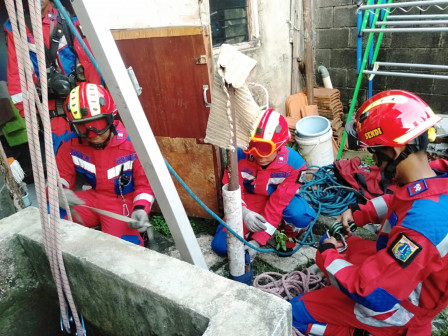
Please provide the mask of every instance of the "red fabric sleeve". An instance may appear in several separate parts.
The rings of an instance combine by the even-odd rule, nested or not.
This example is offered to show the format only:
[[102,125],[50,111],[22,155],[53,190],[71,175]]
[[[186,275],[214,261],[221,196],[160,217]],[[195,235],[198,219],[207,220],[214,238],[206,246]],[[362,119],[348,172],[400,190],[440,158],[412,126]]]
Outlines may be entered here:
[[[284,180],[270,196],[263,211],[260,213],[266,220],[270,224],[277,228],[280,223],[283,216],[283,211],[289,204],[299,188],[300,184],[296,183],[298,177],[301,171],[307,168],[304,164],[300,169],[291,171],[290,175]],[[271,236],[266,231],[261,231],[253,233],[252,238],[262,245],[265,245]]]
[[[76,177],[76,173],[75,166],[72,159],[70,152],[71,146],[71,141],[62,144],[57,153],[56,158],[57,167],[59,172],[60,178],[62,179],[62,183],[64,187],[74,190]],[[69,185],[65,185],[66,182]]]

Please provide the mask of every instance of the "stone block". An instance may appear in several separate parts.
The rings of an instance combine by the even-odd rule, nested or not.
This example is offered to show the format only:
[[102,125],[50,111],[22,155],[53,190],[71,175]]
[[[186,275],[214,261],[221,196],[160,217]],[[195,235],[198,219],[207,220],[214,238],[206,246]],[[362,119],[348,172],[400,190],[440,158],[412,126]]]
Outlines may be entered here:
[[[433,85],[433,90],[432,92],[437,95],[448,95],[448,89],[446,81],[446,80],[439,79],[441,80],[435,79]],[[438,73],[440,74],[447,75],[447,73]]]
[[[413,48],[424,48],[439,47],[440,33],[422,33],[411,32],[407,33],[392,33],[391,36],[392,36],[391,47],[396,49],[399,48],[405,48],[410,51],[412,47]],[[410,56],[413,52],[409,52]]]
[[316,12],[315,28],[317,29],[328,28],[332,28],[333,26],[333,10],[335,10],[331,7],[326,7],[328,8],[321,8],[318,10]]
[[423,93],[428,94],[432,92],[433,79],[423,78],[400,77],[394,76],[387,76],[387,85],[389,88],[393,88],[406,90],[414,93],[419,94]]
[[316,49],[315,52],[315,59],[316,67],[315,69],[317,74],[317,69],[319,65],[323,65],[327,67],[330,65],[331,61],[331,49]]
[[356,49],[352,49],[346,48],[348,49],[332,49],[331,52],[331,62],[329,66],[332,68],[355,68],[356,70]]
[[323,49],[328,48],[332,49],[337,48],[348,48],[349,28],[340,28],[338,29],[321,29],[317,31],[317,46]]
[[322,7],[333,7],[337,6],[346,5],[356,4],[356,0],[318,0],[317,2],[317,6],[321,8]]
[[358,36],[357,29],[356,27],[351,27],[350,29],[349,27],[349,32],[348,47],[351,48],[357,48],[357,40]]
[[357,23],[356,7],[354,6],[342,6],[340,7],[335,7],[334,10],[334,18],[333,27],[337,28],[344,27],[356,27]]
[[328,70],[331,76],[332,83],[334,88],[342,88],[347,87],[347,69],[341,68],[329,68]]

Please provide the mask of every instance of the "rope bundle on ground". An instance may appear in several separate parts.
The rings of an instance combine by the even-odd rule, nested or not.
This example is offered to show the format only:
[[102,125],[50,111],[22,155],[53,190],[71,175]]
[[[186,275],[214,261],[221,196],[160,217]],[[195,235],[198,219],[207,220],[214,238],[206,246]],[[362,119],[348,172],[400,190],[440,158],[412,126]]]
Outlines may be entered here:
[[[283,274],[275,272],[266,272],[259,275],[254,279],[253,286],[263,291],[289,301],[296,296],[313,290],[325,287],[324,281],[320,275],[312,274],[307,268],[303,272],[299,271],[294,271],[289,273]],[[300,331],[293,327],[292,328],[292,335],[295,336],[304,336]]]
[[356,192],[351,188],[340,184],[336,179],[334,172],[334,165],[330,165],[322,167],[311,166],[307,169],[316,169],[316,172],[308,171],[306,173],[306,182],[299,188],[299,195],[307,200],[310,205],[316,210],[320,209],[321,213],[331,216],[335,216],[339,215],[346,210],[348,205],[353,203],[357,203]]
[[285,274],[274,272],[266,272],[259,275],[254,279],[253,286],[281,298],[289,301],[289,300],[298,295],[320,288],[325,287],[325,285],[321,276],[316,274],[312,274],[307,268],[303,271],[295,271]]

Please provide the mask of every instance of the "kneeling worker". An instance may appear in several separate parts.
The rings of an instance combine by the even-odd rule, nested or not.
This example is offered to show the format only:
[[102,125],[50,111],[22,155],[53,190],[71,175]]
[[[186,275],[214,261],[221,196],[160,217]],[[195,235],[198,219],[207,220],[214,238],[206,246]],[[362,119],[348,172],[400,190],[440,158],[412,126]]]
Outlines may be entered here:
[[[290,134],[287,123],[284,117],[272,109],[269,109],[263,113],[254,130],[247,150],[238,149],[238,168],[239,180],[242,196],[242,209],[245,238],[256,247],[264,246],[277,229],[282,230],[289,237],[294,238],[301,232],[305,231],[316,216],[314,209],[301,197],[296,194],[300,186],[298,180],[300,172],[306,168],[305,160],[294,150],[284,145],[290,140]],[[227,252],[225,227],[220,224],[212,242],[212,248],[218,255],[226,256]],[[297,243],[288,241],[285,246],[291,250]],[[251,259],[255,257],[256,251],[249,248]],[[225,185],[228,181],[228,177],[225,173],[223,181]]]
[[[58,169],[69,205],[73,206],[78,216],[74,216],[74,220],[88,227],[95,227],[100,225],[102,231],[136,244],[143,245],[143,240],[140,233],[145,231],[149,226],[148,215],[155,198],[151,187],[125,128],[121,122],[114,119],[117,109],[109,92],[101,86],[94,84],[82,83],[71,91],[64,104],[64,109],[71,128],[80,137],[72,139],[61,146],[56,157]],[[125,216],[130,216],[137,221],[130,224],[95,212],[84,206],[75,206],[83,204]],[[80,174],[86,182],[81,191],[74,191],[76,174]]]

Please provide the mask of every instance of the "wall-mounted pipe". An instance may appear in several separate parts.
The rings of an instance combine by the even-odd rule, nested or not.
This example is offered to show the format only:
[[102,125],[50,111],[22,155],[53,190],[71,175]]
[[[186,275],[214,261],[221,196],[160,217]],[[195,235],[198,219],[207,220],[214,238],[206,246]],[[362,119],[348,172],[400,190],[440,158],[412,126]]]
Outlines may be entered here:
[[323,82],[325,88],[329,88],[331,89],[333,88],[330,76],[328,71],[326,67],[322,65],[321,64],[318,68],[318,71],[322,78]]
[[304,28],[304,34],[305,56],[305,61],[306,83],[306,92],[309,106],[313,104],[313,97],[314,75],[314,68],[313,43],[312,20],[312,15],[311,0],[303,0],[303,6]]

